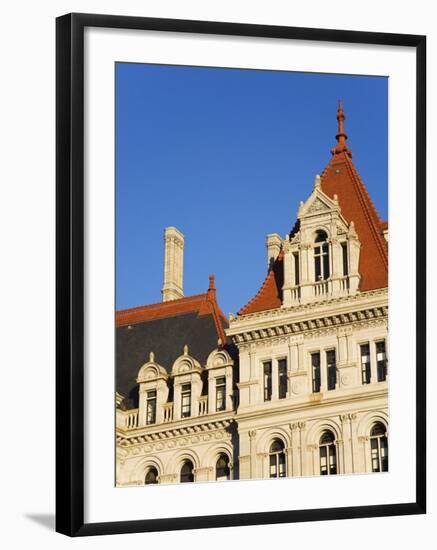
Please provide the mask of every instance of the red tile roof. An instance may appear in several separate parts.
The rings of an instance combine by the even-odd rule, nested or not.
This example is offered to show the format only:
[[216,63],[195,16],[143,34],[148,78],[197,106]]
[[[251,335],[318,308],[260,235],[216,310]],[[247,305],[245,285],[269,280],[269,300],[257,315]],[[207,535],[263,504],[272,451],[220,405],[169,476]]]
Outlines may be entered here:
[[359,271],[361,275],[360,290],[364,291],[388,287],[388,248],[387,243],[382,233],[383,226],[375,207],[348,153],[343,152],[334,156],[321,176],[322,186],[322,191],[332,198],[337,194],[342,214],[348,222],[354,221],[356,231],[361,244],[359,267]]
[[223,327],[228,325],[228,321],[218,305],[216,299],[216,290],[214,286],[214,277],[210,275],[210,286],[206,293],[164,302],[140,306],[133,308],[116,311],[116,327],[131,325],[160,318],[171,317],[182,314],[192,312],[197,312],[199,317],[206,315],[212,315],[217,332],[217,336],[225,343],[226,339]]
[[[382,232],[388,228],[388,222],[381,221],[374,205],[351,159],[352,153],[346,144],[347,136],[344,129],[344,122],[345,118],[340,101],[337,116],[338,122],[337,145],[332,150],[332,157],[321,177],[321,187],[323,192],[332,198],[337,195],[342,214],[348,222],[354,221],[356,231],[361,244],[359,271],[361,275],[360,290],[364,291],[388,287],[388,246]],[[240,315],[278,308],[282,304],[283,264],[283,253],[281,252],[273,265],[257,295],[239,311]]]

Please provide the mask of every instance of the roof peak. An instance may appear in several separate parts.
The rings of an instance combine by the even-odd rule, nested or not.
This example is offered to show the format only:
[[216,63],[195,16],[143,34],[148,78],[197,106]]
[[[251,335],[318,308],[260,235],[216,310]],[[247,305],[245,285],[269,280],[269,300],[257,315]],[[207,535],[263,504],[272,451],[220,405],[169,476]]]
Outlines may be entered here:
[[346,153],[352,159],[352,151],[347,147],[346,142],[348,136],[345,131],[344,120],[345,122],[346,117],[343,110],[342,100],[339,99],[338,107],[336,116],[338,123],[338,130],[336,135],[337,145],[331,149],[332,156],[342,153]]

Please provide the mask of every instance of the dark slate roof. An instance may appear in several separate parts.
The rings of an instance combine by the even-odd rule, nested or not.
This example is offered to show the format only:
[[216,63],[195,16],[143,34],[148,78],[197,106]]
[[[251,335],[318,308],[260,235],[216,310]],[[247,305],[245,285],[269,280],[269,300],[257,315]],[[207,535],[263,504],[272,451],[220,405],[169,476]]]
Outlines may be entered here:
[[[116,330],[116,391],[124,396],[123,408],[138,408],[138,386],[135,381],[140,367],[149,360],[150,351],[155,354],[155,361],[166,369],[170,375],[174,361],[183,354],[184,345],[188,345],[188,353],[204,367],[208,356],[217,347],[218,337],[216,322],[212,314],[199,315],[198,311],[194,311],[161,318],[157,318],[130,325],[118,326]],[[220,319],[222,326],[226,327],[225,319]]]

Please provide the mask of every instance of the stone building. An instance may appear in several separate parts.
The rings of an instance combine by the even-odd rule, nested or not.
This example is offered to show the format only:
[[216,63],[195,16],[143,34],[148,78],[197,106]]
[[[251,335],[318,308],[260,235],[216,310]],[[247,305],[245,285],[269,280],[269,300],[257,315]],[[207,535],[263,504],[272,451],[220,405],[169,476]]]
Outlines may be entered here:
[[163,303],[117,312],[117,484],[121,486],[176,482],[381,472],[388,470],[388,225],[380,218],[354,165],[344,126],[345,116],[340,102],[337,113],[338,129],[331,159],[321,176],[316,176],[312,193],[299,205],[296,224],[284,238],[275,233],[267,236],[267,276],[256,296],[227,321],[217,304],[213,277],[205,294],[183,298],[182,272],[184,239],[176,228],[166,229]]

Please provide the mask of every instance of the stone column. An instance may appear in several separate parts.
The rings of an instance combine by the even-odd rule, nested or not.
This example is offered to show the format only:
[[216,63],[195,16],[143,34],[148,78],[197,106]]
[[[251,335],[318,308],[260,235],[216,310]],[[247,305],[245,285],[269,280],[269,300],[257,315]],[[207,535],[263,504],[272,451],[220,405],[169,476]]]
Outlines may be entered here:
[[351,463],[352,473],[355,473],[359,471],[359,467],[358,466],[359,462],[356,456],[358,449],[358,442],[356,438],[356,427],[357,413],[352,413],[347,416],[349,416],[350,436],[351,458]]
[[340,415],[340,419],[342,427],[342,433],[341,437],[343,438],[344,444],[342,449],[343,453],[343,465],[341,473],[353,473],[350,440],[350,425],[349,414],[343,414],[345,415]]
[[180,419],[181,417],[181,384],[175,382],[174,387],[174,391],[173,400],[174,404],[173,409],[173,420],[175,421]]
[[357,439],[360,446],[361,452],[361,471],[365,473],[369,473],[373,469],[371,468],[370,445],[370,440],[369,436],[361,436]]
[[227,369],[226,378],[226,410],[229,410],[227,411],[233,410],[233,384],[232,371],[232,367],[229,367],[229,369]]
[[307,445],[307,449],[309,454],[310,454],[310,463],[307,465],[309,466],[308,471],[305,468],[304,474],[314,475],[318,475],[320,472],[319,473],[318,456],[318,445],[314,444],[309,444],[311,445]]
[[211,467],[200,467],[195,469],[194,468],[195,480],[196,482],[201,481],[207,481],[212,480],[214,479],[213,472],[213,468]]
[[320,392],[323,393],[327,392],[327,370],[326,353],[324,350],[320,350],[320,367],[321,381],[321,385]]
[[304,475],[305,453],[304,442],[305,438],[306,424],[305,422],[298,422],[299,437],[298,446],[298,454],[299,458],[298,467],[298,475],[300,476]]
[[216,388],[216,379],[213,375],[211,371],[209,371],[208,382],[208,413],[211,414],[215,412],[215,408],[216,402],[215,404]]
[[250,449],[250,478],[254,480],[257,476],[256,467],[256,430],[251,430],[247,433],[249,433]]
[[292,447],[285,447],[284,451],[286,459],[286,476],[288,477],[292,477],[293,475],[293,451]]

